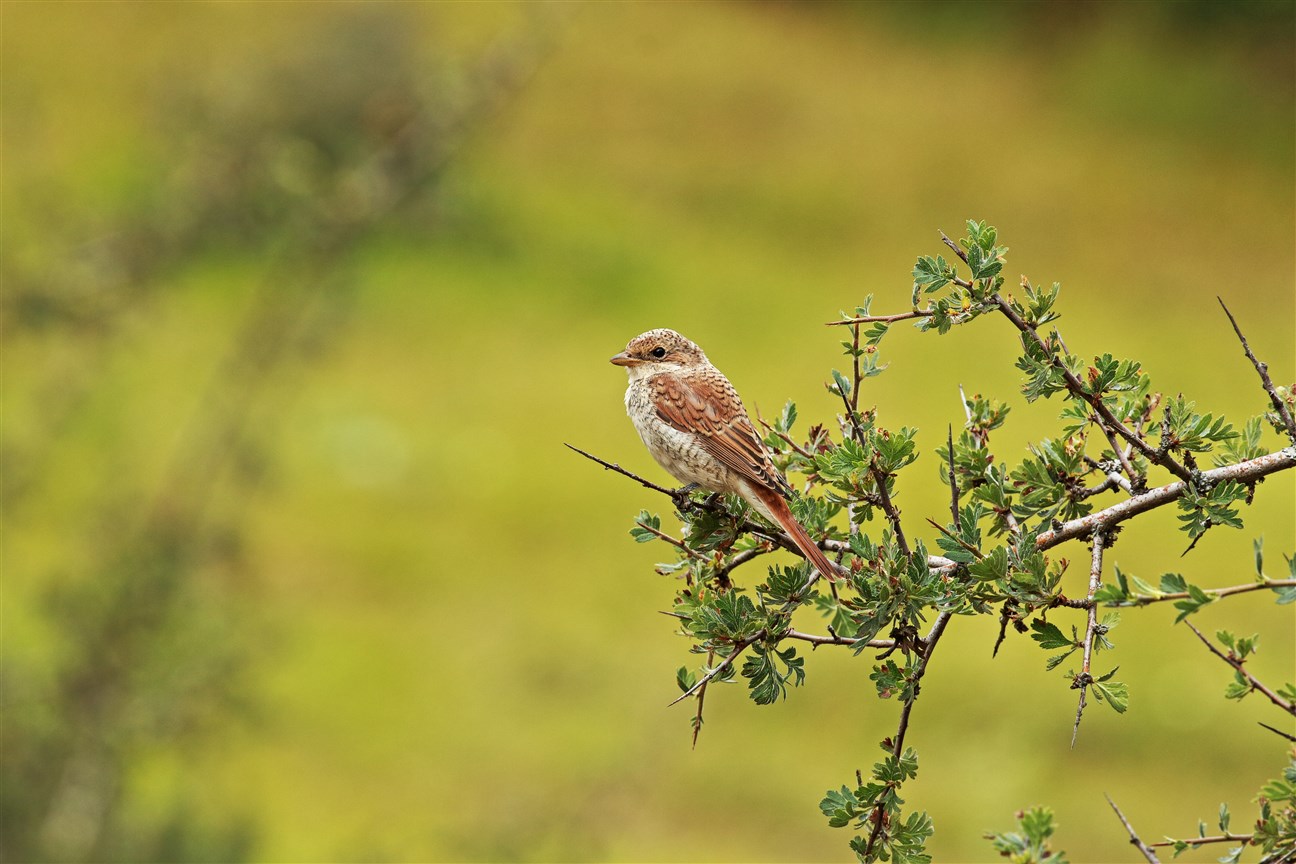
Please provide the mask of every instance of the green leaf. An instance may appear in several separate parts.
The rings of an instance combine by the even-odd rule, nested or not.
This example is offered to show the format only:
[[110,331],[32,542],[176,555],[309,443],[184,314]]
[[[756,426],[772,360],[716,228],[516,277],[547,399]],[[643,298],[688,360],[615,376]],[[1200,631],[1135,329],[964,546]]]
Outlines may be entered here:
[[836,392],[844,396],[849,396],[851,392],[852,388],[851,384],[840,371],[833,369],[832,376],[836,385]]
[[1128,706],[1128,688],[1126,684],[1120,682],[1105,680],[1108,676],[1104,676],[1103,679],[1095,680],[1091,685],[1100,701],[1105,701],[1118,713],[1124,713]]
[[644,543],[659,539],[649,528],[660,530],[660,518],[646,510],[642,510],[635,520],[637,526],[629,530],[630,535],[639,543]]
[[677,683],[681,691],[686,692],[696,683],[696,677],[694,673],[685,666],[681,666],[677,671]]
[[785,404],[781,413],[774,423],[775,429],[786,434],[790,432],[797,418],[797,410],[795,402],[789,399]]
[[[798,686],[805,680],[804,659],[796,656],[796,649],[791,647],[783,651],[755,644],[743,665],[742,676],[748,678],[751,698],[759,705],[773,704],[781,697],[786,698],[787,685],[790,679],[793,686]],[[786,672],[779,669],[780,664],[785,668]]]
[[928,293],[934,292],[949,284],[953,271],[943,257],[919,256],[913,270],[913,280],[915,291],[922,290]]
[[1061,648],[1069,648],[1074,646],[1074,640],[1066,638],[1058,627],[1042,619],[1037,618],[1031,622],[1030,627],[1032,631],[1031,638],[1037,642],[1045,650],[1051,650]]

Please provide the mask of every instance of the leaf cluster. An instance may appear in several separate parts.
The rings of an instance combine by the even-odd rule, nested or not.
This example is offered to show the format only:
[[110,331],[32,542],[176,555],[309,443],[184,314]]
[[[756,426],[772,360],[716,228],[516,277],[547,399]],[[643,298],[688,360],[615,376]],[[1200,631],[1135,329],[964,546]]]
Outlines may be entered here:
[[[912,749],[907,748],[898,756],[890,752],[882,761],[875,763],[869,778],[852,789],[846,786],[827,792],[819,807],[832,827],[839,828],[853,825],[858,830],[864,829],[868,833],[853,838],[849,845],[861,862],[890,861],[900,864],[928,864],[932,857],[925,852],[925,842],[934,832],[933,823],[925,812],[914,812],[905,817],[901,811],[902,799],[898,792],[903,783],[916,777],[918,769],[918,756]],[[889,741],[883,741],[883,749],[888,749]]]

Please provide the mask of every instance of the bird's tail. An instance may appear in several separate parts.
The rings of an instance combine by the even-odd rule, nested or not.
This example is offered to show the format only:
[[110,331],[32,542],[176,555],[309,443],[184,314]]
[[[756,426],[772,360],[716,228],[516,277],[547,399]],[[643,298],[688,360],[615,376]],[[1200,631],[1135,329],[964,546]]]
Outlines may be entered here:
[[764,515],[780,526],[788,535],[796,546],[820,574],[831,581],[838,580],[838,568],[813,541],[792,514],[786,501],[777,492],[747,484],[747,490],[752,494],[743,496]]

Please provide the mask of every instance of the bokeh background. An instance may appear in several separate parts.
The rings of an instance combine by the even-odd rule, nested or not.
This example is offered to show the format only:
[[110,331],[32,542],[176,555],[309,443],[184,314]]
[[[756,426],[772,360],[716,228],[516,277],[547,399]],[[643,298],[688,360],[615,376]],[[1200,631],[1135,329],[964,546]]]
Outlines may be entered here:
[[[767,416],[794,397],[804,423],[829,421],[836,407],[822,385],[843,358],[825,322],[875,292],[877,309],[904,309],[913,259],[973,217],[998,225],[1012,273],[1063,284],[1062,330],[1073,351],[1137,356],[1164,390],[1241,421],[1265,401],[1214,298],[1222,295],[1279,381],[1293,379],[1293,6],[1290,2],[969,4],[4,3],[3,12],[3,849],[5,860],[400,861],[466,860],[769,861],[848,860],[847,832],[828,829],[816,803],[876,759],[899,706],[875,699],[866,658],[820,650],[789,701],[759,709],[739,686],[713,690],[699,747],[689,749],[689,705],[666,709],[686,647],[663,616],[674,586],[651,570],[668,552],[628,538],[632,514],[664,502],[562,448],[569,441],[663,481],[622,413],[624,375],[605,360],[640,330],[669,325],[695,338]],[[1068,747],[1075,695],[1026,638],[1011,638],[993,661],[994,621],[954,621],[909,730],[922,766],[906,797],[935,818],[938,861],[991,860],[982,832],[1008,829],[1017,808],[1050,803],[1072,861],[1134,859],[1102,793],[1112,794],[1145,837],[1190,833],[1229,799],[1245,826],[1252,796],[1284,761],[1284,742],[1255,724],[1281,720],[1257,698],[1225,704],[1227,673],[1163,607],[1125,613],[1114,657],[1133,694],[1126,716],[1091,705],[1074,751]],[[989,320],[941,339],[897,330],[884,347],[891,366],[865,393],[885,424],[917,426],[927,455],[961,417],[956,386],[1010,400],[1014,410],[996,445],[1004,459],[1051,430],[1057,407],[1018,398],[1013,334]],[[1187,558],[1170,510],[1133,522],[1109,559],[1149,581],[1172,569],[1210,587],[1250,580],[1252,539],[1264,536],[1270,576],[1295,546],[1292,476],[1267,480],[1242,532],[1213,531]],[[1293,677],[1292,611],[1250,594],[1200,613],[1200,626],[1263,633],[1255,672],[1273,685]],[[914,529],[947,505],[929,460],[903,476],[899,502]]]

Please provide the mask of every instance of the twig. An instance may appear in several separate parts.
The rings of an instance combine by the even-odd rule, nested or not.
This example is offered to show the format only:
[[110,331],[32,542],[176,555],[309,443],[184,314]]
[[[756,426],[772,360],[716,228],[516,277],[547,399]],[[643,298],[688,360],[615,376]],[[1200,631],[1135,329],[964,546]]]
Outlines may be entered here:
[[1217,296],[1219,302],[1230,322],[1243,347],[1246,357],[1251,361],[1261,379],[1262,386],[1269,397],[1284,425],[1291,440],[1296,444],[1296,423],[1283,400],[1279,397],[1268,373],[1268,368],[1266,364],[1258,359],[1251,350],[1234,317],[1222,300]]
[[803,448],[793,439],[787,434],[776,429],[761,417],[758,408],[757,413],[757,419],[760,425],[767,430],[772,432],[791,447],[799,454],[808,459],[813,459],[812,454]]
[[690,547],[681,540],[649,525],[641,523],[637,523],[639,528],[647,531],[662,540],[680,549],[690,557],[701,562],[707,563],[711,560]]
[[1095,494],[1113,486],[1117,486],[1130,495],[1134,495],[1134,489],[1130,481],[1120,473],[1106,470],[1101,463],[1086,454],[1083,458],[1088,465],[1095,470],[1103,472],[1106,479],[1105,483],[1090,491],[1089,494]]
[[965,264],[969,264],[966,252],[962,249],[942,230],[938,231],[943,243],[953,251]]
[[1278,695],[1266,686],[1246,670],[1242,661],[1230,655],[1226,655],[1217,648],[1189,621],[1185,619],[1184,622],[1212,653],[1216,655],[1247,680],[1251,690],[1262,693],[1274,704],[1287,713],[1296,716],[1296,705]]
[[[1292,587],[1296,587],[1296,580],[1267,580],[1222,588],[1206,588],[1200,590],[1206,594],[1221,597],[1261,590]],[[1187,592],[1170,592],[1161,594],[1131,594],[1129,600],[1113,601],[1107,605],[1123,607],[1148,605],[1152,603],[1184,599],[1192,596]]]
[[859,325],[852,325],[852,336],[853,386],[850,403],[851,414],[858,412],[858,403],[861,380],[861,370],[859,356]]
[[1159,860],[1151,848],[1140,839],[1130,823],[1110,796],[1104,792],[1104,796],[1115,813],[1130,835],[1130,843],[1137,847],[1149,864],[1160,864]]
[[1292,742],[1296,742],[1296,736],[1282,731],[1265,723],[1257,721],[1260,726]]
[[1050,352],[1035,328],[1024,320],[1001,295],[995,294],[993,298],[1001,311],[1023,335],[1034,341],[1051,359],[1053,366],[1059,370],[1069,391],[1076,397],[1087,402],[1100,419],[1100,426],[1104,426],[1122,437],[1154,463],[1161,465],[1184,481],[1190,481],[1192,476],[1188,469],[1181,465],[1166,453],[1151,447],[1138,435],[1118,420],[1099,396],[1087,392],[1083,384],[1058,357]]
[[676,491],[659,485],[645,479],[619,466],[619,464],[610,463],[604,460],[568,443],[564,442],[564,446],[601,465],[606,469],[614,471],[634,480],[645,487],[659,492],[673,498],[677,497]]
[[[702,724],[703,720],[703,713],[704,701],[707,690],[705,684],[698,692],[696,715],[693,722],[692,749],[696,749],[696,745]],[[714,660],[714,649],[708,650],[707,661],[708,668]]]
[[[566,447],[610,470],[632,479],[644,487],[661,493],[669,497],[683,511],[705,511],[719,515],[732,517],[732,513],[721,504],[689,499],[676,490],[661,486],[645,479],[623,468],[618,464],[608,462],[568,443],[563,443]],[[803,558],[804,555],[788,535],[780,531],[770,529],[746,519],[738,525],[739,530],[766,540]]]
[[951,507],[952,523],[956,531],[961,530],[959,509],[958,505],[959,497],[959,490],[954,465],[954,450],[952,436],[952,425],[948,425],[947,430],[948,464],[948,481],[951,493]]
[[896,540],[905,558],[911,557],[911,553],[901,525],[899,514],[892,502],[887,489],[887,476],[878,465],[875,457],[870,463],[870,472],[873,477],[878,490],[878,496],[881,507],[886,515],[896,536]]
[[1245,835],[1227,833],[1220,835],[1215,835],[1177,840],[1172,839],[1163,841],[1159,841],[1147,844],[1151,847],[1166,847],[1175,846],[1181,842],[1192,847],[1216,843],[1233,842],[1249,843],[1253,839],[1253,835]]
[[934,311],[914,309],[908,312],[878,316],[864,316],[828,322],[825,322],[826,326],[856,325],[870,323],[889,323],[934,315]]
[[1104,543],[1104,536],[1101,531],[1095,531],[1092,538],[1092,552],[1090,578],[1088,587],[1087,598],[1089,603],[1086,630],[1083,645],[1082,671],[1076,678],[1073,686],[1078,686],[1080,693],[1070,747],[1074,748],[1083,711],[1086,704],[1087,689],[1093,679],[1091,673],[1092,646],[1097,626],[1097,610],[1093,600],[1101,581]]
[[[862,640],[850,637],[844,637],[834,633],[828,636],[804,633],[793,629],[789,629],[783,633],[780,639],[786,638],[808,642],[815,646],[824,645],[856,645]],[[867,647],[881,649],[892,649],[895,645],[894,640],[882,639],[867,640]]]
[[858,413],[851,405],[849,396],[839,390],[839,394],[843,402],[852,433],[853,437],[863,450],[867,450],[868,446],[864,435],[859,425],[857,417]]
[[967,543],[930,518],[927,518],[927,522],[935,528],[946,537],[973,555],[976,559],[980,560],[984,558],[983,554],[975,547]]
[[[1177,482],[1149,490],[1105,509],[1067,522],[1052,530],[1040,534],[1036,540],[1036,548],[1042,551],[1066,541],[1090,534],[1096,530],[1108,530],[1113,526],[1143,512],[1172,502],[1182,496],[1188,487],[1187,482]],[[1212,485],[1225,480],[1235,480],[1247,484],[1273,473],[1296,467],[1296,445],[1264,456],[1223,467],[1202,472],[1199,479],[1202,483]]]
[[755,634],[736,643],[735,649],[732,653],[722,660],[720,664],[710,669],[706,675],[681,695],[670,703],[667,707],[672,706],[695,694],[701,689],[705,688],[708,683],[732,664],[739,655],[751,645],[765,637],[767,631],[762,629]]
[[1095,423],[1103,432],[1112,450],[1128,478],[1128,484],[1122,487],[1130,491],[1135,487],[1145,486],[1145,479],[1138,474],[1130,463],[1126,454],[1126,448],[1121,447],[1112,430],[1094,416]]
[[762,546],[736,553],[728,562],[716,569],[713,577],[718,578],[726,576],[736,568],[755,558],[773,551],[778,546],[771,544],[767,546]]
[[[913,678],[913,696],[904,704],[899,721],[897,732],[893,739],[892,754],[893,758],[899,759],[904,749],[904,742],[910,720],[911,713],[919,692],[920,681],[927,670],[932,655],[953,613],[949,611],[943,611],[938,615],[927,637],[922,640],[924,647]],[[866,847],[866,857],[871,850],[882,830],[884,803],[876,804],[872,816],[874,825]]]

